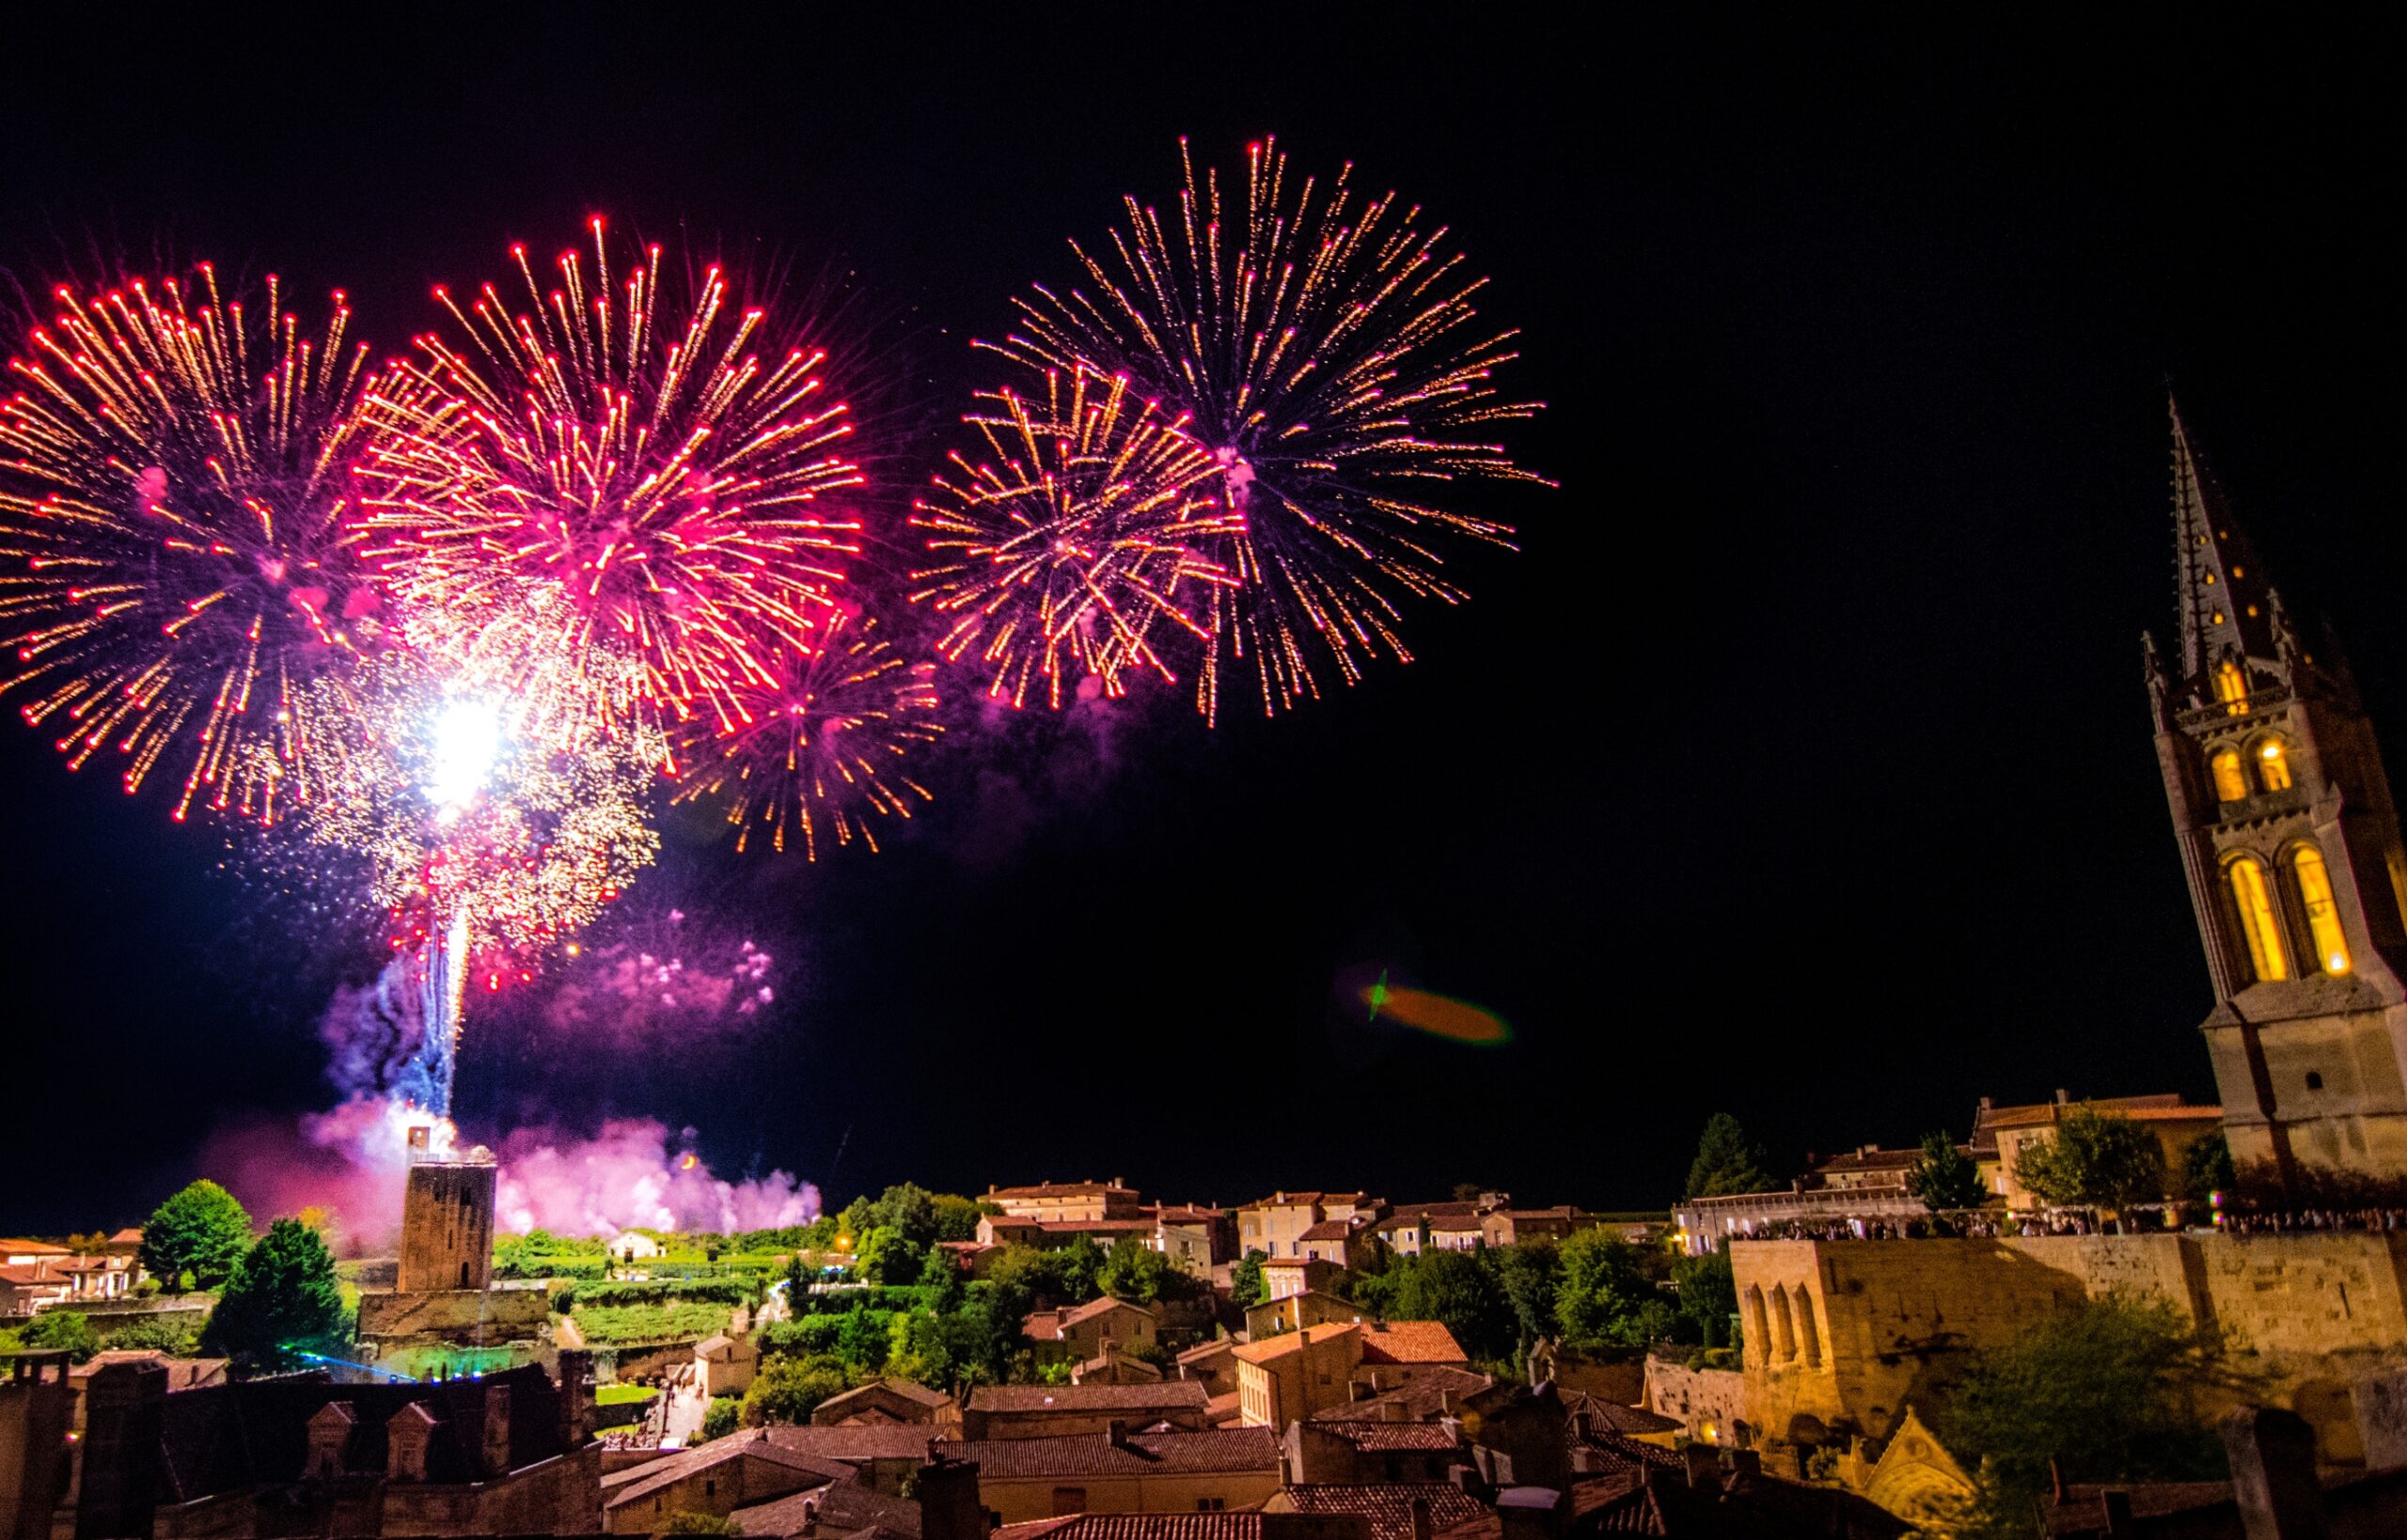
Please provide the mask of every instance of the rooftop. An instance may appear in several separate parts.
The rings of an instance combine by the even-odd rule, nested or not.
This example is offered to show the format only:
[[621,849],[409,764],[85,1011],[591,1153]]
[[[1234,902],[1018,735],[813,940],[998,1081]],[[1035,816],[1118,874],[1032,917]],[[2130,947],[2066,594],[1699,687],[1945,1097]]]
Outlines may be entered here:
[[970,1391],[967,1409],[979,1412],[1105,1411],[1204,1408],[1208,1398],[1201,1382],[1169,1381],[1160,1384],[1128,1385],[1086,1384],[1055,1386],[1017,1385],[979,1386]]
[[1374,1540],[1408,1540],[1414,1532],[1413,1503],[1426,1503],[1432,1530],[1443,1530],[1479,1518],[1487,1512],[1487,1506],[1450,1483],[1378,1483],[1375,1484],[1308,1484],[1285,1486],[1280,1500],[1296,1512],[1314,1515],[1355,1514],[1370,1520]]
[[[1020,1479],[1269,1471],[1280,1467],[1278,1436],[1268,1427],[1247,1426],[1199,1431],[1128,1434],[1117,1441],[1108,1433],[1015,1438],[944,1441],[935,1446],[945,1455],[977,1462],[982,1482]],[[1201,1386],[1188,1386],[1197,1392],[1196,1405],[1202,1406]],[[1103,1387],[1125,1390],[1154,1387]]]

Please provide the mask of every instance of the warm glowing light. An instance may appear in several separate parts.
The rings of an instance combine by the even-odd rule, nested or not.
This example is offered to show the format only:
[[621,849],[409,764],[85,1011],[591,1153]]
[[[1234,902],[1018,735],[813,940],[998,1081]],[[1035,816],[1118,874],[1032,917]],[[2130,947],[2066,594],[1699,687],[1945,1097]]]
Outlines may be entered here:
[[2262,866],[2255,857],[2242,856],[2229,863],[2227,878],[2250,956],[2255,979],[2260,982],[2281,981],[2289,977],[2288,957]]
[[441,809],[455,809],[482,790],[499,760],[502,747],[501,703],[492,699],[450,699],[439,708],[433,729],[430,777],[425,788],[428,796]]
[[2349,972],[2351,962],[2324,857],[2314,847],[2302,845],[2291,856],[2291,864],[2309,929],[2325,973],[2336,976]]

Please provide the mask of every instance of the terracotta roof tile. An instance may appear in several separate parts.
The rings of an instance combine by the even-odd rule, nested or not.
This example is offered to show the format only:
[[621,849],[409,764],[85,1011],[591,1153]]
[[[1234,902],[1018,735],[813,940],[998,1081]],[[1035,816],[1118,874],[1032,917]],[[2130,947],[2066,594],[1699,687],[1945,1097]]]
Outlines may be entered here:
[[1194,1474],[1276,1471],[1281,1459],[1277,1436],[1268,1427],[1246,1427],[1131,1435],[1118,1444],[1106,1433],[1016,1438],[945,1441],[936,1446],[944,1455],[978,1462],[982,1481],[1154,1474]]
[[1202,1409],[1209,1400],[1200,1381],[1170,1381],[1159,1384],[1133,1385],[1087,1384],[1060,1386],[1015,1385],[983,1386],[971,1390],[967,1409],[983,1412],[1096,1411],[1186,1409]]
[[1450,1364],[1468,1362],[1467,1356],[1443,1323],[1432,1321],[1373,1322],[1362,1327],[1363,1359],[1365,1363],[1419,1363]]
[[1380,1483],[1373,1484],[1307,1484],[1283,1487],[1283,1499],[1296,1512],[1319,1515],[1354,1514],[1369,1519],[1375,1540],[1408,1540],[1414,1530],[1412,1508],[1416,1501],[1427,1504],[1433,1530],[1442,1530],[1478,1518],[1488,1512],[1485,1505],[1450,1483]]
[[1219,1513],[1084,1514],[1005,1525],[990,1532],[994,1540],[1262,1540],[1262,1516],[1258,1513],[1226,1512]]

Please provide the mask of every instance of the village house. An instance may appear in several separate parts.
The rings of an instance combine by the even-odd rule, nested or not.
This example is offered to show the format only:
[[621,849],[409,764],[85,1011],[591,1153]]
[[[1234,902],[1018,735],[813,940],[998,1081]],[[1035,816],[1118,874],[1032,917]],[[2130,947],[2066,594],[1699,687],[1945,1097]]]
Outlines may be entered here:
[[1472,1250],[1486,1243],[1486,1215],[1503,1206],[1503,1194],[1489,1194],[1477,1201],[1449,1202],[1401,1205],[1374,1224],[1374,1238],[1399,1254],[1416,1256],[1426,1250]]
[[1177,1377],[1202,1384],[1209,1397],[1216,1398],[1235,1392],[1237,1389],[1236,1361],[1234,1351],[1238,1344],[1234,1339],[1222,1337],[1179,1353],[1176,1363]]
[[986,1198],[1009,1218],[1050,1222],[1140,1218],[1142,1205],[1141,1193],[1124,1186],[1117,1177],[1107,1183],[1088,1182],[1002,1187],[990,1186]]
[[1077,1514],[1206,1514],[1259,1506],[1280,1486],[1278,1440],[1266,1426],[1139,1434],[1121,1422],[1096,1434],[941,1442],[931,1447],[945,1456],[976,1465],[981,1498],[991,1517],[1003,1524]]
[[1200,1430],[1207,1426],[1208,1398],[1203,1384],[1192,1380],[1167,1380],[1155,1384],[994,1385],[974,1387],[962,1409],[962,1438],[977,1442],[1106,1432],[1115,1421],[1136,1429]]
[[1158,1317],[1154,1310],[1106,1296],[1073,1308],[1035,1312],[1024,1321],[1023,1333],[1032,1344],[1039,1364],[1057,1362],[1083,1363],[1104,1356],[1107,1343],[1125,1348],[1152,1346],[1156,1340]]
[[1359,1322],[1363,1318],[1361,1308],[1338,1296],[1312,1290],[1268,1299],[1246,1310],[1246,1330],[1249,1341],[1260,1342],[1282,1332],[1297,1330],[1311,1325]]
[[1323,1407],[1347,1402],[1353,1371],[1361,1362],[1360,1328],[1352,1324],[1323,1324],[1235,1348],[1242,1422],[1277,1430]]
[[1306,1228],[1297,1236],[1297,1253],[1305,1259],[1329,1263],[1351,1272],[1366,1267],[1377,1253],[1377,1241],[1369,1232],[1370,1217],[1359,1214],[1344,1218],[1327,1218]]
[[2051,1103],[1999,1108],[1985,1097],[1976,1114],[1972,1147],[1977,1159],[1986,1155],[1993,1164],[1994,1186],[2011,1211],[2029,1211],[2041,1206],[2039,1200],[2023,1186],[2016,1172],[2022,1153],[2034,1143],[2051,1140],[2064,1115],[2079,1107],[2124,1118],[2146,1129],[2160,1141],[2167,1172],[2179,1172],[2189,1144],[2200,1137],[2224,1131],[2224,1108],[2187,1103],[2176,1092],[2075,1103],[2060,1089]]
[[696,1370],[707,1396],[741,1395],[750,1388],[759,1367],[760,1352],[748,1334],[717,1333],[698,1343],[694,1350]]
[[1480,1216],[1483,1243],[1490,1248],[1509,1247],[1534,1241],[1563,1241],[1586,1224],[1581,1212],[1571,1204],[1541,1209],[1495,1208]]
[[894,1425],[903,1424],[958,1427],[961,1420],[959,1406],[952,1396],[905,1378],[877,1378],[821,1401],[811,1413],[811,1423],[821,1426]]
[[1339,1264],[1320,1259],[1300,1257],[1283,1257],[1265,1260],[1260,1265],[1266,1298],[1275,1300],[1308,1292],[1330,1292],[1349,1271]]
[[1156,1242],[1157,1227],[1155,1218],[1145,1216],[1057,1219],[992,1215],[981,1216],[976,1233],[978,1243],[989,1247],[1015,1244],[1051,1249],[1069,1245],[1083,1235],[1107,1249],[1122,1238],[1134,1238],[1151,1248]]
[[1156,1212],[1156,1233],[1151,1245],[1183,1271],[1199,1276],[1209,1276],[1215,1268],[1235,1261],[1238,1256],[1235,1221],[1228,1212],[1218,1208],[1164,1205]]
[[1349,1220],[1359,1216],[1374,1221],[1384,1209],[1383,1202],[1363,1193],[1281,1192],[1237,1210],[1237,1243],[1240,1252],[1258,1250],[1272,1260],[1302,1257],[1301,1239],[1304,1232],[1328,1220]]

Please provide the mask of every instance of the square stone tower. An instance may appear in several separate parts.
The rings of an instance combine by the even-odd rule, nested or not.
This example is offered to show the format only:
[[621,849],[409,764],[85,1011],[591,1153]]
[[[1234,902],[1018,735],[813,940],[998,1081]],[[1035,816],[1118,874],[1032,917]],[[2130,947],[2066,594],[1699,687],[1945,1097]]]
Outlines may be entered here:
[[486,1289],[490,1283],[497,1170],[490,1154],[480,1145],[462,1156],[436,1156],[430,1148],[429,1130],[419,1126],[409,1131],[410,1147],[396,1289],[404,1294]]

